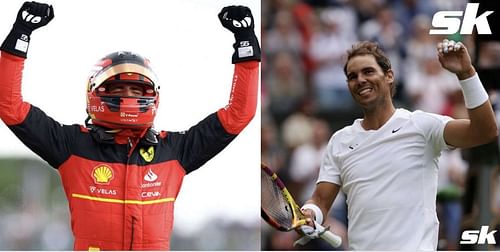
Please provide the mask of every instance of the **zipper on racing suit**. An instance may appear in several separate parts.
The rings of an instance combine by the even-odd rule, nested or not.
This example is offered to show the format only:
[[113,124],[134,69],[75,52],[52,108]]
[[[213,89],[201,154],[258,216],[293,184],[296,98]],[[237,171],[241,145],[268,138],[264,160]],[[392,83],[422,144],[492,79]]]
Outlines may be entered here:
[[[129,209],[128,211],[129,205],[127,204],[123,204],[124,210],[123,223],[124,227],[123,240],[123,248],[127,248],[132,251],[134,236],[133,238],[134,230],[134,218],[133,216],[129,216]],[[124,200],[128,200],[128,185],[129,173],[129,169],[131,158],[131,153],[133,150],[134,145],[133,144],[132,140],[129,136],[128,138],[128,142],[126,150],[127,158],[126,166],[125,166],[124,193]],[[127,230],[127,225],[129,222],[130,219],[132,224],[131,226],[130,235],[130,243],[126,244],[128,239],[127,238],[127,234],[128,234]]]

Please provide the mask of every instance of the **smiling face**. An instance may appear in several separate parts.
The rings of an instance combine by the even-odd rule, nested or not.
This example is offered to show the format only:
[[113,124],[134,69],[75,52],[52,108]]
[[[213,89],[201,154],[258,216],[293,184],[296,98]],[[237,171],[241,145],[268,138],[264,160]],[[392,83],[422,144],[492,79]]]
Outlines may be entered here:
[[358,55],[350,58],[346,65],[346,71],[348,86],[352,96],[357,103],[364,109],[370,110],[387,103],[387,102],[392,103],[392,97],[391,90],[394,83],[394,78],[392,70],[388,69],[385,73],[377,62],[374,56],[369,54],[364,55]]

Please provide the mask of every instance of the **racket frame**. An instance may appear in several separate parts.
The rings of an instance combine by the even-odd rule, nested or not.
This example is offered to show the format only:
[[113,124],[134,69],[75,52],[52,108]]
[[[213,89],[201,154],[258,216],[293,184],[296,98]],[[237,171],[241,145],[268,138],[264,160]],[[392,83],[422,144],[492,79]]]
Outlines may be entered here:
[[[283,182],[277,175],[277,174],[265,165],[261,163],[261,168],[263,172],[270,176],[273,181],[278,187],[281,191],[285,199],[292,211],[292,226],[288,228],[283,226],[279,224],[270,217],[261,205],[261,215],[264,220],[269,224],[275,228],[280,231],[287,232],[295,229],[300,226],[305,225],[307,222],[305,217],[301,212],[300,208],[291,195]],[[320,237],[334,247],[338,247],[342,244],[342,239],[338,236],[330,231],[329,232],[329,227],[326,228],[317,223],[315,223],[317,229],[321,230]],[[304,236],[300,239],[304,244],[308,242],[311,238]]]

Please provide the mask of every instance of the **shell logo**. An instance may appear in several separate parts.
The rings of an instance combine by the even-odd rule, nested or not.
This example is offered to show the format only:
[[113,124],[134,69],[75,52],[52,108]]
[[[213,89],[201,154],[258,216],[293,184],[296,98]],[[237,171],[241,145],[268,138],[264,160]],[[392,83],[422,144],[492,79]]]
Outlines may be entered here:
[[112,168],[106,165],[99,165],[93,169],[92,175],[95,183],[98,184],[103,184],[108,185],[112,179],[113,179],[114,175]]

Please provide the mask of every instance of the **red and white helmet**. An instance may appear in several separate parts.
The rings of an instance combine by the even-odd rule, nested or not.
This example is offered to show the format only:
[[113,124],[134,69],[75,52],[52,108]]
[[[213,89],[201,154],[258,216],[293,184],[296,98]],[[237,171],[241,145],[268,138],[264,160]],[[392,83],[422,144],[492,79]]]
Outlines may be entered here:
[[[137,54],[131,52],[119,51],[108,55],[101,59],[95,66],[95,70],[88,79],[87,96],[87,112],[93,124],[115,129],[122,128],[142,129],[151,127],[153,123],[159,103],[159,87],[157,83],[156,76],[149,65],[149,60]],[[116,82],[125,83],[131,83],[144,85],[144,95],[139,97],[130,97],[111,95],[107,92],[107,85]]]

